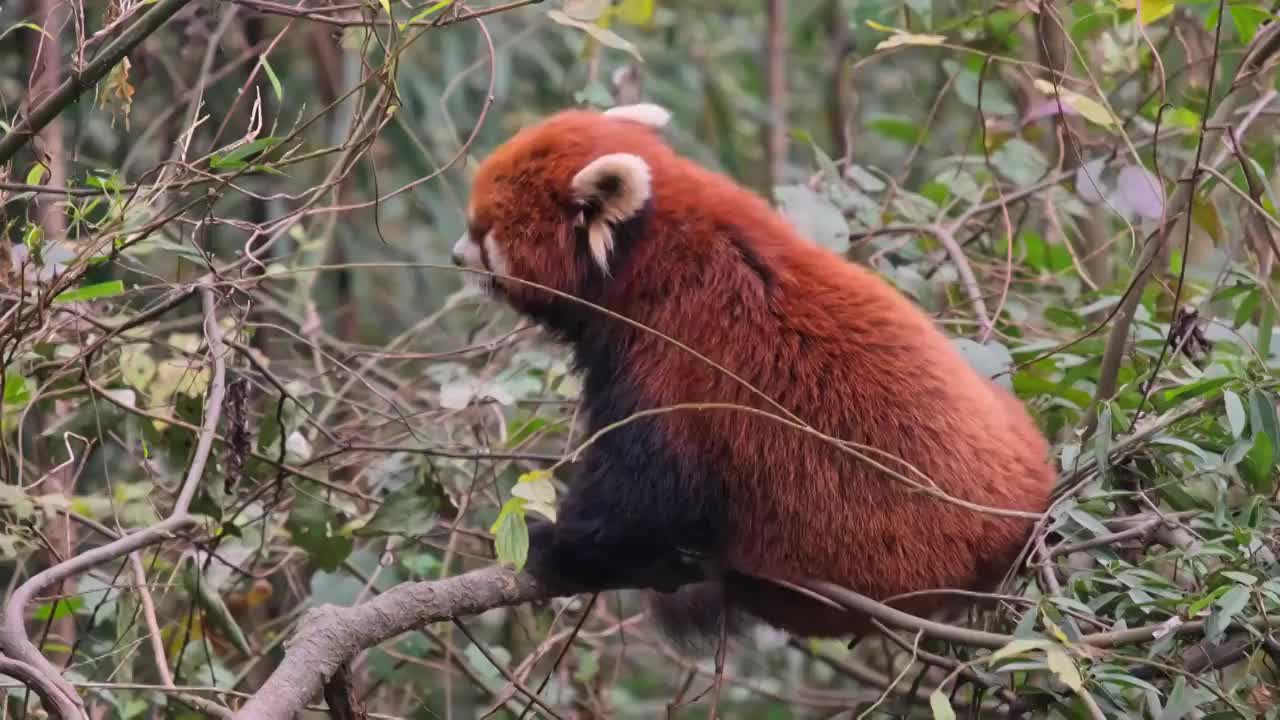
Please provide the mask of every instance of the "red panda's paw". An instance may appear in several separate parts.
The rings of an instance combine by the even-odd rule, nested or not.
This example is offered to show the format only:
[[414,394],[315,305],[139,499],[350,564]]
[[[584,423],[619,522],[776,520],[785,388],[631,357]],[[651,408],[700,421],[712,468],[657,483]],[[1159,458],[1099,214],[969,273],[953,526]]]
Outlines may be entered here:
[[528,530],[529,548],[524,571],[535,578],[541,584],[551,590],[558,592],[569,591],[571,583],[558,570],[553,552],[555,537],[556,525],[542,517],[529,515],[526,520]]
[[558,595],[624,589],[649,589],[670,593],[684,585],[706,579],[699,557],[657,545],[649,538],[627,538],[611,536],[582,525],[576,525],[563,518],[560,523],[551,523],[541,518],[531,516],[527,519],[530,545],[525,571]]

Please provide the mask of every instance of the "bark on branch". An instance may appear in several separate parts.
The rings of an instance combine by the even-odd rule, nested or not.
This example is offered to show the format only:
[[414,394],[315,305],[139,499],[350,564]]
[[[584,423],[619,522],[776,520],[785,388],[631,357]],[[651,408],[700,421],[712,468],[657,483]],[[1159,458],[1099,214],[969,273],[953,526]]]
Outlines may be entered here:
[[442,580],[402,584],[364,603],[351,607],[322,606],[312,610],[304,617],[297,635],[288,643],[285,658],[255,695],[235,713],[234,720],[290,720],[320,693],[326,681],[360,652],[423,625],[550,597],[550,593],[529,576],[495,566]]

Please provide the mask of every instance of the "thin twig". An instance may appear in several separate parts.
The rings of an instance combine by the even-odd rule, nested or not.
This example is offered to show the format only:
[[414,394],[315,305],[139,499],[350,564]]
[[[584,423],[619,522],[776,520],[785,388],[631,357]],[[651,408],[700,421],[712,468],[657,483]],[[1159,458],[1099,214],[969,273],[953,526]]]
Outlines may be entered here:
[[157,524],[120,537],[116,540],[76,555],[33,576],[14,590],[3,612],[3,621],[0,625],[0,648],[9,657],[36,668],[49,684],[42,692],[48,694],[53,688],[71,702],[76,711],[73,715],[64,715],[64,720],[86,717],[83,703],[73,687],[28,638],[25,627],[25,610],[41,591],[74,576],[169,538],[173,534],[198,523],[198,519],[189,514],[189,508],[197,490],[211,452],[225,394],[226,375],[225,358],[226,351],[217,317],[213,290],[207,284],[199,286],[204,312],[204,328],[214,369],[204,409],[204,418],[198,437],[195,453],[169,517]]
[[0,139],[0,167],[8,162],[20,148],[71,104],[84,92],[93,87],[114,68],[116,64],[187,4],[191,0],[160,0],[150,10],[126,30],[96,58],[81,70],[69,72],[69,77],[46,99]]

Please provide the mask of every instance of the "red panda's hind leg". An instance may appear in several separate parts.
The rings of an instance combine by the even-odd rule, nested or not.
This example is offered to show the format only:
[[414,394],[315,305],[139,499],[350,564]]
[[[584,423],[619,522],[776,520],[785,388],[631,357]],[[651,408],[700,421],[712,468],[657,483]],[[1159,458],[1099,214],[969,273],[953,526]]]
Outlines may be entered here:
[[689,654],[706,654],[717,650],[722,624],[728,635],[736,635],[742,628],[742,616],[726,603],[723,583],[718,579],[683,586],[671,593],[648,592],[647,602],[651,617],[661,633],[676,647]]

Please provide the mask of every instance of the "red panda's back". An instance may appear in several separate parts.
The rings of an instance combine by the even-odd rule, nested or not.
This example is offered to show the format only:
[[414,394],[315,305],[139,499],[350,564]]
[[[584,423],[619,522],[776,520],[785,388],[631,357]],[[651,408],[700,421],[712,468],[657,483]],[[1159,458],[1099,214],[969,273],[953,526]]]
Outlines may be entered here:
[[[710,357],[810,426],[808,432],[759,415],[736,412],[670,414],[661,421],[682,455],[706,459],[722,476],[730,506],[729,566],[744,573],[787,580],[825,579],[880,600],[911,591],[948,588],[977,589],[999,580],[1022,546],[1032,521],[983,512],[915,490],[902,477],[973,505],[1034,513],[1043,512],[1053,480],[1047,444],[1020,401],[975,371],[925,313],[882,279],[801,238],[761,200],[707,171],[668,167],[665,187],[660,165],[655,182],[658,194],[647,247],[635,261],[644,267],[623,291],[660,284],[672,301],[635,310],[647,321]],[[783,415],[738,382],[681,352],[660,349],[660,343],[641,342],[631,356],[655,406],[692,402],[735,403]],[[727,588],[731,601],[788,630],[807,635],[841,634],[861,628],[859,621],[765,583],[738,577]],[[925,613],[937,603],[919,600],[902,607]]]

